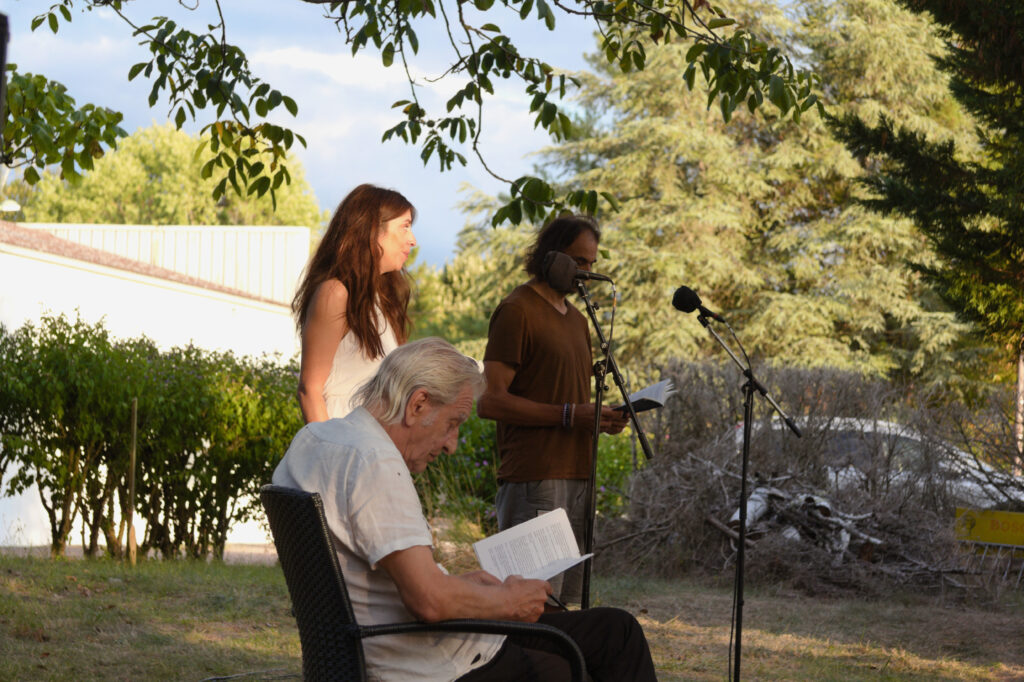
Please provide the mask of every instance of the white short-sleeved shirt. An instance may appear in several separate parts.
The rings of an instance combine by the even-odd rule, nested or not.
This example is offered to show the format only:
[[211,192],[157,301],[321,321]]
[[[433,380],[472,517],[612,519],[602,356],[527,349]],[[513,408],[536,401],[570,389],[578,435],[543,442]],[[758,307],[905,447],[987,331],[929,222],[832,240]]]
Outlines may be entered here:
[[[371,414],[359,407],[346,417],[306,425],[297,435],[272,476],[274,484],[320,493],[357,623],[366,624],[405,622],[416,620],[403,605],[395,582],[376,564],[392,552],[420,545],[432,546],[432,536],[407,466],[387,433]],[[371,680],[452,680],[488,662],[497,652],[505,637],[465,633],[424,633],[375,637],[363,641],[369,676]]]

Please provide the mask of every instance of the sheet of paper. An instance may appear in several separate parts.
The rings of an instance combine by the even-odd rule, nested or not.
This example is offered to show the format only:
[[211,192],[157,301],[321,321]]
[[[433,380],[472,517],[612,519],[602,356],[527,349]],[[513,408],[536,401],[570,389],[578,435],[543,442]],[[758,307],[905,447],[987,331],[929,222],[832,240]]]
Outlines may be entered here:
[[593,555],[580,556],[565,510],[559,508],[477,542],[473,546],[482,569],[503,580],[510,575],[520,575],[529,578],[546,580]]
[[584,555],[573,558],[569,558],[558,560],[543,567],[534,572],[522,575],[525,578],[544,580],[548,580],[577,564],[593,556],[592,552]]

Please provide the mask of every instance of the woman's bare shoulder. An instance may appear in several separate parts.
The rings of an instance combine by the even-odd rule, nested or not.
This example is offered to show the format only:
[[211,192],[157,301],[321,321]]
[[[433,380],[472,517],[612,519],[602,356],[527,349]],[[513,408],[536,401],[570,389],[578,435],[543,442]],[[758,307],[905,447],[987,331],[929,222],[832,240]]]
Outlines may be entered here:
[[317,288],[312,301],[312,308],[318,312],[343,312],[347,309],[348,291],[345,285],[339,280],[335,278],[331,278],[321,283]]

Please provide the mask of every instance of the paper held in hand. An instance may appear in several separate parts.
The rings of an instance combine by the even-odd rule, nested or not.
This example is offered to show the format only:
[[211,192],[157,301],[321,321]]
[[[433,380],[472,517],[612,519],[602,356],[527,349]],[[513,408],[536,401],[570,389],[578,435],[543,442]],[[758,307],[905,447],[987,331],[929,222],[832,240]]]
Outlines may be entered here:
[[[666,379],[648,386],[630,395],[629,399],[633,406],[636,413],[663,406],[669,396],[673,395],[676,391],[671,379]],[[614,407],[615,410],[626,411],[625,403]]]
[[482,569],[502,580],[511,575],[519,575],[525,578],[547,580],[592,556],[588,554],[581,556],[565,510],[559,508],[474,543],[473,548]]

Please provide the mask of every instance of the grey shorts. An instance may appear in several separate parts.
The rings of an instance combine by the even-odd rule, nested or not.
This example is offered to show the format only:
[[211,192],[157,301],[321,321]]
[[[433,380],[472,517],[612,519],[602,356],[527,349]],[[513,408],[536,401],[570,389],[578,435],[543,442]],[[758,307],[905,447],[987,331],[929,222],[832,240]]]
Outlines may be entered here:
[[[584,541],[587,481],[572,479],[553,479],[548,480],[525,482],[501,482],[496,497],[496,512],[499,530],[503,530],[560,507],[565,509],[581,552]],[[580,564],[550,580],[554,594],[566,603],[577,603],[581,602],[583,565]]]

